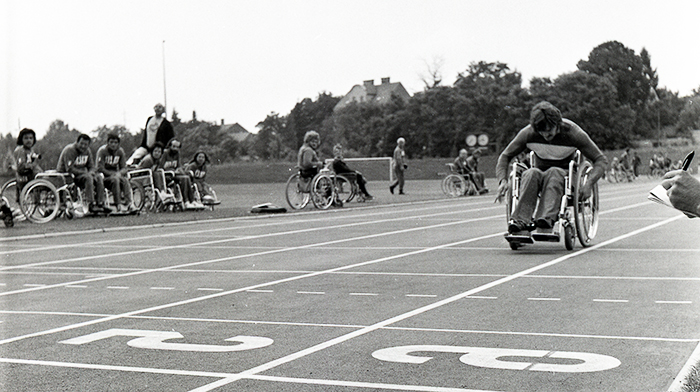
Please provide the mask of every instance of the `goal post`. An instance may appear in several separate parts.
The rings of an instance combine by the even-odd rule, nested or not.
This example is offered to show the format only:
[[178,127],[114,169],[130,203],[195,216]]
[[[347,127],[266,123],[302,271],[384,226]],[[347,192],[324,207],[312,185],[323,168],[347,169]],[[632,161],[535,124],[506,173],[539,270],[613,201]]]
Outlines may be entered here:
[[[393,157],[358,157],[356,158],[345,158],[343,159],[351,169],[361,172],[368,181],[385,181],[394,182],[394,177],[392,167]],[[326,159],[325,162],[327,164],[333,161],[333,159]]]

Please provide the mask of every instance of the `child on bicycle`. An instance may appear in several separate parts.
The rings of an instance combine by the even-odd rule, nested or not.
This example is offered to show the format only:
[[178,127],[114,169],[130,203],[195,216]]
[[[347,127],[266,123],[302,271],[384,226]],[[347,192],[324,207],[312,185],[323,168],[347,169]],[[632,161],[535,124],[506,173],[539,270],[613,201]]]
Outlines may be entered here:
[[583,200],[588,198],[592,195],[593,186],[604,173],[607,165],[607,159],[597,146],[583,130],[571,120],[562,118],[560,110],[549,102],[543,101],[534,106],[530,115],[530,124],[521,130],[499,156],[496,172],[499,183],[498,201],[506,194],[508,187],[508,165],[511,160],[527,148],[534,152],[536,158],[533,166],[523,172],[520,187],[520,198],[513,211],[512,218],[508,223],[508,232],[513,235],[529,236],[535,226],[542,233],[551,232],[558,215],[564,192],[566,170],[577,149],[594,164],[588,180],[581,188],[580,192]]
[[207,166],[210,160],[207,154],[202,151],[197,151],[194,155],[192,160],[186,165],[185,170],[190,176],[194,184],[196,184],[199,190],[202,201],[213,202],[217,202],[215,193],[209,184],[205,182],[207,171]]

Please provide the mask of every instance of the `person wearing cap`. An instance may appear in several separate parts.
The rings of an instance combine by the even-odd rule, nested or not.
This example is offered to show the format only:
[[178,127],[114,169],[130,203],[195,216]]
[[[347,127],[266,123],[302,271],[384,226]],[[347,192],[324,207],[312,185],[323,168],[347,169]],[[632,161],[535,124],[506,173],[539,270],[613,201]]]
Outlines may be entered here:
[[534,106],[530,114],[530,124],[520,130],[516,136],[499,156],[496,168],[496,174],[499,182],[498,191],[498,201],[506,194],[508,187],[508,166],[511,160],[527,148],[534,152],[535,158],[534,166],[524,171],[520,183],[520,198],[515,207],[508,225],[508,232],[513,235],[529,235],[529,231],[536,227],[538,231],[544,233],[551,232],[558,215],[564,192],[565,182],[569,162],[573,159],[577,150],[593,163],[593,168],[586,183],[580,189],[581,196],[584,200],[591,197],[593,186],[604,174],[607,163],[607,159],[585,131],[571,120],[563,118],[558,108],[546,101],[542,101]]
[[398,186],[400,195],[404,195],[404,186],[405,182],[404,177],[404,172],[407,168],[404,148],[405,144],[405,139],[401,137],[397,139],[397,145],[393,153],[392,168],[395,179],[393,183],[389,187],[390,192],[394,195],[394,189]]
[[152,150],[156,142],[161,142],[165,147],[175,136],[173,128],[171,124],[164,115],[165,107],[159,103],[154,106],[155,115],[148,118],[140,146],[136,149],[126,162],[128,166],[135,165]]

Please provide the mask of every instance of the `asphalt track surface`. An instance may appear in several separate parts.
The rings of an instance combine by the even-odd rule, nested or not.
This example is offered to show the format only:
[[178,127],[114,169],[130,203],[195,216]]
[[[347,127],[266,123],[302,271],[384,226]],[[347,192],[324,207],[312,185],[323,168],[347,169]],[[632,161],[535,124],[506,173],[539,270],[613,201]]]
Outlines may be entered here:
[[512,252],[504,239],[504,208],[488,196],[305,212],[257,218],[224,219],[169,226],[2,241],[0,279],[0,391],[345,391],[666,391],[689,362],[700,341],[700,222],[646,200],[649,183],[601,187],[601,225],[593,246],[566,251],[562,243],[538,243]]

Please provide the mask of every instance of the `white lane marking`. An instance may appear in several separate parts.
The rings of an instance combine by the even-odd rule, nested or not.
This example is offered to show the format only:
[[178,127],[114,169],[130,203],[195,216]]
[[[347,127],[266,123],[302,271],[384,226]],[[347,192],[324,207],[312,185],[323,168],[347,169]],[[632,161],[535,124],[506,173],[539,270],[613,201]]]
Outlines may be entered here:
[[593,302],[613,303],[628,303],[629,301],[630,300],[614,299],[593,299]]
[[433,298],[437,297],[437,295],[429,294],[408,294],[404,295],[407,297],[411,297],[428,298]]
[[197,288],[198,291],[223,291],[223,289],[219,288]]
[[493,300],[498,299],[498,297],[488,296],[467,296],[466,299],[486,299]]
[[174,287],[150,287],[151,290],[173,290],[176,288]]
[[43,287],[41,288],[48,286],[45,284],[23,284],[24,287]]
[[[0,358],[0,363],[10,363],[14,364],[48,366],[66,368],[94,370],[104,370],[124,372],[154,374],[199,377],[226,379],[237,375],[234,373],[227,373],[150,368],[139,367],[104,365],[98,365],[92,364],[33,360],[6,358]],[[470,389],[437,387],[414,385],[403,385],[332,380],[298,378],[271,376],[253,375],[245,378],[263,381],[281,382],[297,384],[318,385],[348,387],[372,389],[377,390],[393,390],[408,391],[431,392],[497,392],[499,391],[478,390]]]
[[86,288],[89,286],[83,285],[67,285],[64,287],[69,288]]
[[[535,266],[456,295],[393,317],[366,327],[318,344],[288,355],[246,370],[236,376],[214,382],[192,390],[189,392],[207,392],[249,376],[266,371],[306,356],[366,334],[412,317],[451,303],[466,297],[492,288],[557,264],[572,258],[656,228],[680,219],[684,215],[679,215],[613,238],[544,263]],[[453,246],[456,244],[448,244],[440,247]],[[475,240],[471,239],[461,243]]]
[[126,290],[130,288],[127,286],[107,286],[107,289],[111,289]]
[[[656,337],[630,336],[602,335],[593,335],[550,333],[520,332],[512,331],[473,330],[409,327],[393,327],[389,326],[381,329],[406,331],[471,334],[503,335],[522,336],[557,337],[620,340],[645,341],[688,343],[700,343],[700,338],[678,338]],[[244,324],[290,326],[317,327],[352,329],[365,328],[368,325],[336,324],[332,324],[252,320],[220,319],[203,318],[135,315],[124,317],[126,319],[154,320],[228,324]],[[52,315],[86,317],[109,317],[114,315],[107,314],[39,311],[14,311],[0,310],[0,314],[8,314],[21,315],[25,314],[40,315]]]
[[533,301],[559,301],[562,299],[558,298],[553,298],[535,297],[531,297],[526,299]]
[[327,293],[323,292],[319,292],[305,291],[298,291],[295,293],[300,294],[317,295],[324,295]]
[[272,293],[275,291],[273,290],[254,289],[248,289],[250,290],[245,290],[246,292],[261,293]]
[[[246,258],[262,256],[304,249],[308,249],[333,244],[383,237],[417,231],[423,231],[441,227],[445,227],[493,219],[502,215],[496,215],[469,219],[461,221],[409,228],[389,232],[385,232],[323,242],[271,250],[207,260],[153,269],[135,271],[133,272],[71,282],[67,282],[39,287],[35,287],[19,290],[0,292],[0,296],[13,295],[38,290],[47,289],[64,286],[68,284],[75,284],[86,283],[103,280],[120,278],[158,272],[169,271],[175,269],[204,265]],[[89,256],[77,258],[83,260],[115,256],[115,254],[106,255]],[[300,233],[318,230],[327,230],[329,227],[299,230],[293,233]],[[65,259],[46,263],[61,263],[69,261],[78,261],[75,259]],[[286,232],[282,233],[273,233],[268,236],[283,235],[287,235],[293,232]],[[431,251],[435,249],[434,248],[425,248],[415,252]],[[503,233],[495,233],[483,238],[488,238],[495,237]],[[347,225],[339,225],[331,228],[345,227]],[[265,237],[269,235],[264,235],[259,237],[250,237],[255,238]],[[318,272],[324,274],[329,270]],[[133,252],[123,252],[125,255]],[[163,249],[172,249],[172,246]],[[454,244],[460,244],[464,242],[458,242]],[[314,276],[313,272],[308,276]],[[0,267],[0,271],[4,270]]]
[[354,296],[377,296],[380,294],[374,293],[349,293],[349,295]]
[[655,303],[660,304],[692,304],[692,301],[676,301],[662,300],[658,300],[660,301],[655,301]]

